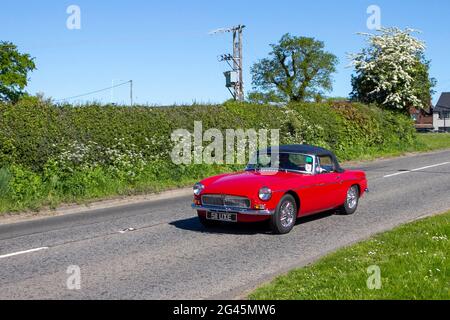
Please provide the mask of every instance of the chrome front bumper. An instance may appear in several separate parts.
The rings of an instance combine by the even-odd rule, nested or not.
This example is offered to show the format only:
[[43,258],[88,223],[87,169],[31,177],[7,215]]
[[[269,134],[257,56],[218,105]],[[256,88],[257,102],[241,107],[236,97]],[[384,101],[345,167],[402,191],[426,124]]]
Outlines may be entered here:
[[273,210],[260,210],[248,209],[240,208],[220,207],[214,206],[200,205],[192,204],[192,209],[197,210],[212,212],[216,212],[235,213],[244,215],[265,216],[270,216],[274,215],[275,211]]

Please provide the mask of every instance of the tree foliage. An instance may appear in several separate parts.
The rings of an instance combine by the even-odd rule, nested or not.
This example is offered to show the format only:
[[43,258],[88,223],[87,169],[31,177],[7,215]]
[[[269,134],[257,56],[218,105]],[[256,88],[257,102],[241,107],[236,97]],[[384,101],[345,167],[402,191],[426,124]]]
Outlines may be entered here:
[[8,102],[17,102],[20,97],[24,95],[24,90],[28,82],[28,73],[36,69],[34,59],[28,54],[23,54],[18,51],[17,46],[9,42],[0,42],[0,100]]
[[313,38],[292,36],[286,33],[281,39],[278,44],[271,44],[272,50],[268,58],[263,59],[254,64],[251,70],[253,81],[253,85],[257,92],[250,94],[249,98],[265,98],[266,100],[302,102],[309,100],[316,100],[325,93],[332,90],[332,79],[331,75],[336,71],[336,64],[339,62],[336,56],[324,50],[324,43]]
[[361,34],[367,38],[368,46],[359,53],[351,55],[352,64],[355,68],[357,74],[352,77],[353,90],[351,94],[352,99],[358,101],[366,103],[375,103],[389,109],[400,110],[407,112],[411,107],[426,108],[430,105],[431,99],[436,81],[429,76],[430,62],[425,59],[424,53],[426,48],[425,43],[412,35],[415,31],[411,29],[401,30],[397,28],[383,28],[376,34]]

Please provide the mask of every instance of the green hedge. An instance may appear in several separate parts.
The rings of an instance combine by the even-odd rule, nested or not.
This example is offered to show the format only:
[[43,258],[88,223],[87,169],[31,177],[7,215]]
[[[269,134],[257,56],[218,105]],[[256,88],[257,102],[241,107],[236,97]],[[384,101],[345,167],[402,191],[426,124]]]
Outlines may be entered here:
[[211,174],[239,169],[239,166],[216,165],[212,166],[202,165],[176,166],[170,160],[171,143],[170,138],[172,131],[182,128],[193,132],[194,121],[202,121],[204,130],[209,128],[228,129],[281,129],[281,143],[309,143],[332,149],[342,161],[387,151],[407,149],[415,143],[415,133],[410,119],[404,116],[384,111],[372,106],[336,102],[320,104],[306,103],[283,107],[242,103],[226,103],[222,105],[199,105],[162,108],[103,106],[98,105],[76,106],[56,106],[30,98],[15,105],[0,104],[0,211],[39,207],[43,205],[122,194],[153,191],[171,187],[181,186]]

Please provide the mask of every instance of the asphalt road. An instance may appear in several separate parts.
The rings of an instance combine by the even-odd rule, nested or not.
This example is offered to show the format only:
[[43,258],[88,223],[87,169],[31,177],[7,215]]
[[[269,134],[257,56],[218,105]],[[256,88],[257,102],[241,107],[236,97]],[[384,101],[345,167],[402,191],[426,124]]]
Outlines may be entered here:
[[[357,168],[367,171],[371,192],[362,201],[356,215],[342,216],[328,213],[299,221],[292,233],[284,236],[272,235],[264,225],[238,226],[227,226],[207,231],[199,224],[194,211],[190,209],[191,196],[132,205],[0,226],[0,299],[209,299],[242,297],[245,292],[270,278],[291,268],[305,265],[332,251],[403,223],[431,214],[439,213],[450,209],[450,150],[441,152],[362,164]],[[81,290],[68,290],[68,266],[80,266]],[[132,227],[136,231],[118,232]]]

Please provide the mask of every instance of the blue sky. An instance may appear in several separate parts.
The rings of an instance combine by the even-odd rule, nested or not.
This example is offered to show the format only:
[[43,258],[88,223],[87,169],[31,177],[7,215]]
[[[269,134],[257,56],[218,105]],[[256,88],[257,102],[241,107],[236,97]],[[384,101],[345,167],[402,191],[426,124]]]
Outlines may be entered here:
[[[245,1],[241,0],[219,1],[194,0],[190,1],[174,0],[159,1],[121,0],[110,1],[76,0],[68,1],[46,0],[35,1],[15,0],[1,0],[0,23],[0,40],[14,42],[21,51],[30,53],[36,60],[38,70],[32,73],[28,91],[32,93],[42,92],[56,100],[111,86],[112,81],[133,79],[136,103],[162,104],[204,102],[222,102],[230,97],[225,87],[222,72],[227,69],[225,63],[218,63],[217,56],[231,51],[231,38],[230,34],[209,36],[208,31],[221,27],[245,24],[244,45],[245,90],[251,89],[250,66],[259,59],[266,57],[270,49],[269,44],[277,42],[284,33],[314,37],[325,42],[326,49],[334,53],[341,60],[334,81],[333,96],[347,96],[351,90],[350,79],[352,71],[348,67],[347,53],[359,51],[364,44],[363,39],[355,33],[368,31],[366,26],[368,6],[374,4],[381,7],[382,26],[412,27],[423,32],[419,37],[427,42],[427,58],[432,60],[431,75],[438,80],[437,92],[450,91],[450,28],[448,20],[450,5],[449,0],[407,1],[354,0],[338,1],[327,0],[305,1],[300,0],[278,1]],[[81,30],[66,29],[67,7],[73,4],[81,8]],[[114,103],[124,103],[129,101],[127,87],[123,86],[114,90]],[[111,101],[111,92],[108,91],[85,98],[79,102],[93,99],[107,103]]]

